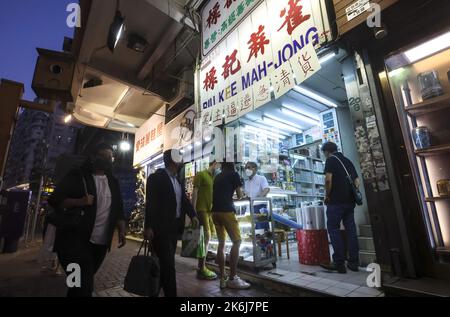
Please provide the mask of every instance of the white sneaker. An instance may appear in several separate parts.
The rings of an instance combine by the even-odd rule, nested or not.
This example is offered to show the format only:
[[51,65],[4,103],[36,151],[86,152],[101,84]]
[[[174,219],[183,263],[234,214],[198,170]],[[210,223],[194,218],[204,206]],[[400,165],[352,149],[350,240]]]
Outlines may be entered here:
[[227,283],[227,287],[231,289],[236,289],[243,290],[248,289],[252,286],[251,285],[240,278],[241,277],[235,276],[233,280],[228,280]]

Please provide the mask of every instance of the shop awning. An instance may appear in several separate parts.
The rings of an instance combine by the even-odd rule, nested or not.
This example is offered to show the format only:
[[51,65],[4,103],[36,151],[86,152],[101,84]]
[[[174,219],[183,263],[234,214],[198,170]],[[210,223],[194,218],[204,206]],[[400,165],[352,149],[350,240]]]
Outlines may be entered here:
[[[74,113],[74,117],[83,124],[108,129],[133,133],[158,109],[165,103],[174,108],[181,99],[185,99],[187,89],[183,85],[193,88],[193,83],[186,83],[186,79],[194,76],[186,76],[186,72],[192,71],[199,48],[195,19],[187,8],[195,9],[201,1],[172,1],[146,0],[124,1],[98,0],[80,0],[81,10],[83,15],[82,28],[76,32],[74,42],[75,52],[84,74],[79,96],[75,103],[67,105]],[[118,11],[125,20],[125,29],[113,53],[106,45],[111,24]],[[131,48],[136,38],[147,46],[142,53]]]

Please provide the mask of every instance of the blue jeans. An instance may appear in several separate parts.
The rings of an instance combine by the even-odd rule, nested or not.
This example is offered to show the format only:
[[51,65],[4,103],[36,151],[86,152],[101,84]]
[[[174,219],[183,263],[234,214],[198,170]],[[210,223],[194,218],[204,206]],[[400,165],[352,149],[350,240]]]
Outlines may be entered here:
[[334,251],[333,259],[336,264],[344,264],[346,259],[346,254],[344,254],[344,244],[340,229],[342,221],[346,230],[349,255],[348,262],[352,264],[359,264],[359,250],[356,226],[354,218],[354,204],[337,204],[327,206],[327,228]]

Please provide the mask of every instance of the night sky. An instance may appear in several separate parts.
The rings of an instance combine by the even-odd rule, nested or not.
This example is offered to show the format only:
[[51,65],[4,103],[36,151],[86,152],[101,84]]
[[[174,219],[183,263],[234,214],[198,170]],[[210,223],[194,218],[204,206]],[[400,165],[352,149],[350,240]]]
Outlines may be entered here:
[[8,79],[24,83],[25,87],[24,99],[29,100],[33,100],[35,96],[31,86],[37,56],[36,47],[44,48],[61,51],[63,43],[64,36],[73,37],[74,29],[70,29],[66,24],[66,20],[69,13],[66,10],[67,4],[73,2],[77,3],[77,0],[0,0],[0,78]]

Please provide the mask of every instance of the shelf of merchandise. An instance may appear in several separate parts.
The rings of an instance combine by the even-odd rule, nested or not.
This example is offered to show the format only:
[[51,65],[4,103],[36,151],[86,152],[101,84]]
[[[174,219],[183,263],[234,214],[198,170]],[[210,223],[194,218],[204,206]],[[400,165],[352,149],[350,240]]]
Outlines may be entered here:
[[435,156],[445,154],[449,154],[450,152],[450,144],[446,144],[446,145],[433,146],[428,148],[417,150],[415,151],[416,155],[425,157],[430,156]]
[[425,199],[427,203],[428,202],[430,203],[434,202],[445,201],[450,201],[450,197],[429,197]]
[[407,106],[405,109],[407,113],[416,117],[424,115],[438,111],[450,108],[450,94],[445,94],[445,95],[434,98],[411,106]]
[[[437,203],[450,200],[449,198],[434,197],[433,193],[434,191],[431,185],[427,161],[431,157],[441,156],[450,154],[450,144],[437,145],[422,149],[414,149],[414,142],[411,143],[411,152],[417,159],[417,168],[422,170],[423,176],[422,184],[421,189],[421,196],[423,200],[425,211],[432,215],[428,220],[428,227],[440,228]],[[405,125],[410,134],[409,137],[412,137],[411,132],[418,127],[418,121],[419,117],[432,113],[436,113],[450,108],[450,94],[445,94],[410,106],[406,105],[402,105]],[[443,251],[444,240],[442,231],[438,228],[434,234],[437,238],[436,242],[437,246],[436,251],[437,255],[443,255],[442,249]],[[446,255],[448,255],[448,248],[447,251]],[[407,119],[408,116],[410,120]]]
[[[274,225],[272,217],[273,208],[271,199],[265,198],[258,198],[253,200],[248,199],[235,201],[235,205],[237,212],[236,216],[239,226],[242,239],[239,264],[243,266],[251,268],[257,271],[269,265],[276,267],[277,258],[276,245],[274,238],[273,231]],[[254,203],[259,204],[267,204],[268,215],[254,214]],[[259,229],[264,230],[264,234],[260,234],[256,228],[258,224],[269,224],[268,229]],[[272,251],[266,250],[265,254],[260,244],[262,238],[267,242],[266,248],[270,246]],[[211,244],[214,246],[218,244],[217,239],[211,239]],[[232,244],[231,241],[226,241],[226,248],[230,248]],[[243,211],[245,212],[242,214],[238,214]],[[209,250],[214,252],[216,250]]]

